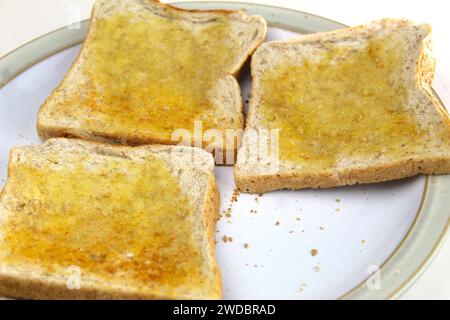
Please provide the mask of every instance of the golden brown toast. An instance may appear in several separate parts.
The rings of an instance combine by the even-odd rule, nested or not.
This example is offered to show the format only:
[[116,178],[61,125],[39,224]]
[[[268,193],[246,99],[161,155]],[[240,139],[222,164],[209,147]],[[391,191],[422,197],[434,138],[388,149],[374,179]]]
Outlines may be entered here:
[[123,147],[62,138],[48,140],[44,145],[16,147],[11,151],[7,182],[0,196],[0,295],[22,298],[57,299],[221,299],[221,280],[214,252],[214,230],[219,211],[219,197],[213,172],[214,163],[212,155],[198,148],[171,146]]
[[[134,145],[155,143],[164,144],[180,144],[195,145],[193,133],[195,120],[202,124],[202,131],[217,130],[223,137],[223,141],[200,137],[196,146],[202,146],[212,152],[222,154],[228,151],[233,154],[237,148],[236,143],[226,146],[225,129],[243,130],[242,100],[239,86],[235,78],[246,59],[264,39],[266,31],[266,22],[259,16],[249,16],[240,11],[212,10],[208,11],[184,10],[151,0],[97,0],[94,5],[88,34],[78,57],[61,83],[41,107],[38,117],[38,132],[44,139],[63,136]],[[174,133],[179,129],[185,129],[190,136],[181,139]]]
[[[258,48],[252,58],[252,95],[242,146],[239,150],[235,173],[235,178],[238,188],[243,191],[258,193],[277,189],[324,188],[361,183],[371,183],[403,178],[421,173],[428,174],[450,174],[450,120],[447,112],[436,100],[430,87],[434,74],[434,60],[430,54],[430,27],[403,20],[386,19],[361,26],[329,32],[306,35],[290,40],[265,43]],[[263,152],[255,157],[249,156],[258,145],[270,145],[273,152]],[[279,129],[278,139],[270,139],[258,133]]]

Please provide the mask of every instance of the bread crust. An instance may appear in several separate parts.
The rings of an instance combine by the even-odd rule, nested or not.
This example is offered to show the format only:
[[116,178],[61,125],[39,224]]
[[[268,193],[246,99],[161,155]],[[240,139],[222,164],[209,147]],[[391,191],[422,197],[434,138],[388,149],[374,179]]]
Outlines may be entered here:
[[235,179],[240,192],[261,193],[282,189],[289,189],[293,190],[307,188],[328,188],[359,184],[364,184],[384,182],[405,178],[421,174],[433,175],[446,174],[450,172],[450,161],[446,156],[426,159],[408,159],[391,162],[387,165],[380,164],[358,168],[351,168],[341,171],[334,171],[311,174],[299,172],[282,172],[272,175],[243,175],[234,170]]

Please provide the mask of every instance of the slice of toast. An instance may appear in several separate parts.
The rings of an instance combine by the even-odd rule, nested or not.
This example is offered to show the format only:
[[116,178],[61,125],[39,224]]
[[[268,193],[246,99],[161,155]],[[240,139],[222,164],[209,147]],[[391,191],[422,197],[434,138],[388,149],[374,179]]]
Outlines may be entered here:
[[[183,10],[151,0],[97,0],[94,5],[88,34],[78,57],[61,83],[40,108],[37,126],[40,137],[46,139],[52,137],[76,137],[84,139],[133,145],[153,143],[195,145],[222,156],[227,150],[234,154],[237,148],[234,138],[230,135],[228,146],[225,140],[225,129],[232,129],[236,135],[242,135],[243,123],[242,102],[240,88],[235,77],[248,57],[264,39],[266,31],[266,22],[261,16],[249,16],[240,11],[211,10],[207,11]],[[193,131],[196,121],[201,131],[215,130],[202,140],[202,133],[197,133],[195,142]],[[216,139],[215,131],[222,136]]]
[[450,174],[450,122],[448,113],[436,100],[432,92],[431,84],[433,79],[435,62],[430,55],[430,26],[423,24],[418,25],[406,20],[385,19],[361,26],[329,32],[306,35],[290,40],[265,43],[259,47],[252,57],[251,68],[253,79],[252,95],[242,146],[239,150],[235,172],[236,184],[241,191],[259,193],[277,189],[324,188],[361,183],[372,183],[402,178],[419,174]]
[[44,145],[16,147],[11,150],[7,182],[0,196],[0,295],[11,297],[46,299],[215,299],[221,298],[221,281],[214,251],[214,231],[219,212],[219,197],[213,172],[214,162],[211,154],[197,148],[174,146],[150,146],[136,147],[114,146],[80,140],[58,138],[48,140]]

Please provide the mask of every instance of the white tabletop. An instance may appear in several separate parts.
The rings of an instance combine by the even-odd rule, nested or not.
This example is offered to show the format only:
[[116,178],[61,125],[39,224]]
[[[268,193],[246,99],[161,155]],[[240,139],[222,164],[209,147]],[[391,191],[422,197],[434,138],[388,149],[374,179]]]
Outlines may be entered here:
[[[448,1],[436,0],[427,0],[425,6],[423,1],[412,0],[406,1],[379,0],[375,1],[339,0],[243,0],[239,2],[255,2],[291,8],[316,14],[350,25],[355,25],[379,18],[390,17],[406,18],[421,22],[430,23],[433,27],[435,43],[435,54],[438,60],[437,79],[434,85],[448,107],[450,103],[450,61],[448,57],[450,53],[450,43],[448,39],[448,30],[450,30],[450,20],[448,16]],[[42,0],[38,1],[24,0],[0,0],[0,52],[1,56],[21,45],[41,35],[66,25],[89,17],[92,4],[95,0]],[[419,280],[403,295],[402,299],[450,299],[450,278],[447,273],[450,268],[450,240],[446,240],[440,252]]]

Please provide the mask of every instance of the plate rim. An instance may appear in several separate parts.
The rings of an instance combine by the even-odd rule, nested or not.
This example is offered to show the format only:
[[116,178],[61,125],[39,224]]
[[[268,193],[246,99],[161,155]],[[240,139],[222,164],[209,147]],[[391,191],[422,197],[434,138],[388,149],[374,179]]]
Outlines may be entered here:
[[[448,230],[450,226],[450,217],[447,208],[447,221],[443,223],[439,218],[436,210],[445,210],[447,206],[442,194],[450,190],[450,176],[426,176],[424,191],[419,208],[409,229],[397,246],[381,265],[379,270],[385,275],[381,279],[381,288],[377,290],[369,290],[366,285],[367,278],[337,299],[392,299],[399,298],[420,276],[430,264],[439,251],[448,235]],[[22,45],[0,57],[0,90],[22,73],[40,62],[60,52],[83,42],[88,29],[89,18],[73,25],[63,27],[47,33]],[[264,11],[267,13],[275,10],[298,16],[310,17],[333,24],[338,28],[343,28],[348,26],[331,19],[299,10],[272,5],[244,2],[206,1],[171,1],[170,4],[185,8],[208,9],[220,8],[231,9]],[[396,285],[385,283],[384,279],[394,279],[398,276],[395,264],[399,261],[414,263],[415,267]],[[428,242],[428,248],[422,248],[421,257],[417,259],[407,255],[413,248],[423,244],[421,238],[437,227],[439,233]],[[293,30],[301,30],[292,25],[296,23],[285,22],[284,29]],[[283,28],[283,23],[270,23],[270,17],[266,17],[268,24]],[[435,96],[440,104],[444,106],[443,102],[433,90]],[[436,222],[429,225],[431,220]],[[72,27],[79,24],[79,28]]]

